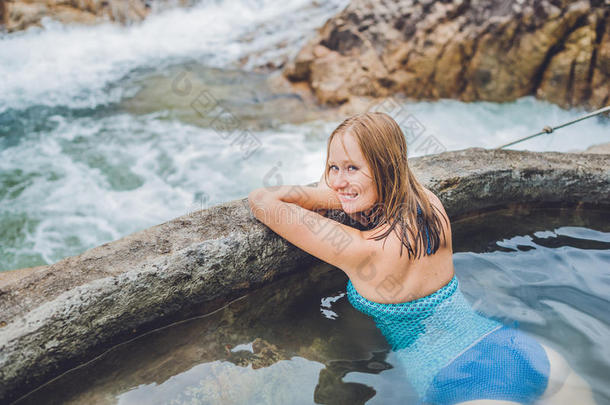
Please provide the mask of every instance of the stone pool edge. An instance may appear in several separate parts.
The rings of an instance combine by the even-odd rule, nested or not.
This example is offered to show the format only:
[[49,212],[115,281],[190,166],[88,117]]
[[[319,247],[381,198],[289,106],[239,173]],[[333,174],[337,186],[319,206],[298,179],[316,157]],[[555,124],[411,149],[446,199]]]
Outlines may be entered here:
[[[0,273],[0,326],[0,370],[0,399],[9,402],[78,363],[96,356],[112,344],[150,329],[157,320],[179,315],[183,309],[194,304],[208,302],[259,287],[281,275],[296,272],[317,260],[280,238],[253,218],[245,198],[183,216],[89,250],[78,256],[67,258],[52,265]],[[610,155],[548,152],[543,153],[471,148],[464,150],[410,159],[410,165],[422,183],[440,197],[450,217],[454,218],[514,202],[527,203],[556,203],[568,205],[587,203],[597,205],[610,201]]]

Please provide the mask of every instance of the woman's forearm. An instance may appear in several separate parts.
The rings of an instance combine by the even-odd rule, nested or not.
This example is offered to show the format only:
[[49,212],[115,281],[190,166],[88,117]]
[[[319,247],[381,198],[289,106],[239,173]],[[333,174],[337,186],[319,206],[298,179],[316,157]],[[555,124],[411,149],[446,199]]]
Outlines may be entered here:
[[329,188],[313,187],[295,185],[293,186],[283,186],[268,188],[262,188],[254,191],[253,194],[261,197],[278,199],[284,202],[296,204],[306,209],[314,211],[318,210],[337,209],[342,209],[341,203],[337,196],[336,192]]

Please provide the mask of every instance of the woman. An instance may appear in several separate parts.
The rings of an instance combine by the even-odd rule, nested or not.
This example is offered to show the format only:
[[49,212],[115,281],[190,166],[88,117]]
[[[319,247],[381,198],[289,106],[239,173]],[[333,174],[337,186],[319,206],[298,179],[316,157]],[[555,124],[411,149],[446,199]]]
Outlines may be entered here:
[[[408,166],[405,137],[397,123],[385,113],[365,113],[348,118],[335,129],[328,139],[326,169],[317,187],[285,186],[254,190],[249,196],[250,207],[256,218],[294,245],[345,272],[349,278],[347,290],[349,300],[355,308],[372,317],[404,364],[409,381],[422,400],[428,403],[501,403],[521,403],[544,399],[554,404],[573,400],[572,395],[577,395],[578,403],[594,403],[586,383],[572,371],[559,354],[518,331],[486,318],[472,310],[460,292],[453,268],[451,230],[449,219],[440,200],[418,182]],[[367,228],[359,230],[319,215],[328,209],[341,210]]]

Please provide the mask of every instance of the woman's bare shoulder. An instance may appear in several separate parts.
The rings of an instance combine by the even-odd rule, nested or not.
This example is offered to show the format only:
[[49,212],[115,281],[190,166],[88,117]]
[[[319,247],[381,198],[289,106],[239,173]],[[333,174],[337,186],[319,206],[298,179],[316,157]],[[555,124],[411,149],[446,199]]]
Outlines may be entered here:
[[[431,191],[423,186],[423,188],[431,204],[439,210],[448,220],[448,216],[440,199]],[[390,227],[390,223],[385,223],[373,229],[363,231],[363,234],[367,237],[372,236],[376,236],[384,233],[388,231]]]
[[429,198],[431,204],[436,207],[443,217],[440,222],[443,229],[447,236],[449,234],[449,248],[452,249],[452,231],[450,219],[440,199],[431,191],[425,188],[424,188]]
[[429,199],[430,203],[434,206],[442,213],[446,216],[448,217],[448,216],[443,205],[441,200],[432,191],[424,187],[424,189]]

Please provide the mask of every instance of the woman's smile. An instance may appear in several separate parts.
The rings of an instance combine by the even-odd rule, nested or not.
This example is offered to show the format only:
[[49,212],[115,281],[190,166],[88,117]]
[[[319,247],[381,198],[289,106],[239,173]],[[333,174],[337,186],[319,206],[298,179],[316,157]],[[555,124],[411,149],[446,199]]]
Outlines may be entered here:
[[372,178],[371,171],[357,141],[352,134],[348,132],[333,139],[330,146],[328,164],[328,182],[330,187],[336,192],[345,212],[349,214],[367,210],[375,204],[377,200],[377,193],[375,184]]
[[343,193],[339,192],[338,194],[340,199],[342,200],[346,200],[351,201],[357,198],[358,194],[359,193],[348,194],[350,193]]

